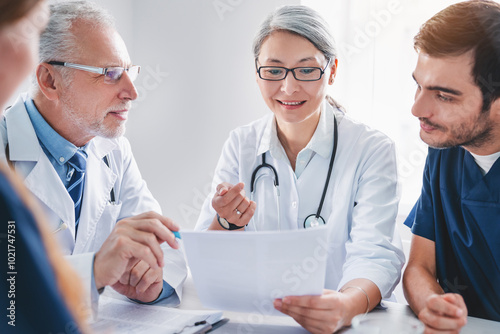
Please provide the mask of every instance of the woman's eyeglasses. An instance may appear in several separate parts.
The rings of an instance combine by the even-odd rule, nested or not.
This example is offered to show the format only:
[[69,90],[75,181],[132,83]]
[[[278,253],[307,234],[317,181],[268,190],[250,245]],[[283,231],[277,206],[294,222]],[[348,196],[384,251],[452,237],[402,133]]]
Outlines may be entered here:
[[324,69],[317,67],[298,67],[289,69],[289,68],[273,66],[264,66],[258,67],[256,59],[256,66],[257,72],[259,76],[262,80],[273,81],[279,81],[284,80],[289,72],[291,72],[296,80],[301,81],[316,81],[320,80],[330,62],[330,59]]

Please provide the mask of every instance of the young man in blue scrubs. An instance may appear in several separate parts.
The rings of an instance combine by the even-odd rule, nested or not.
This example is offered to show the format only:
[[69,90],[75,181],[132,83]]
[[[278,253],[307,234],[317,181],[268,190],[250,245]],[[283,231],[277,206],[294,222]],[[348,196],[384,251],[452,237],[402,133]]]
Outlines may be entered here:
[[415,39],[418,61],[413,76],[417,84],[413,113],[420,121],[422,140],[430,146],[424,172],[422,193],[405,224],[412,227],[413,237],[409,261],[403,280],[406,297],[411,307],[430,332],[456,333],[467,323],[467,315],[500,321],[500,161],[500,60],[500,6],[497,2],[472,0],[449,6],[424,24]]

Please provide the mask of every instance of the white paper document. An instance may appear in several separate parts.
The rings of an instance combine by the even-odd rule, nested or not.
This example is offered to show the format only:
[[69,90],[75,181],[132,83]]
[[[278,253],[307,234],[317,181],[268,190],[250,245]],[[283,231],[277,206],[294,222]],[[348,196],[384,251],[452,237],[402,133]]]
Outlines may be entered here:
[[196,322],[205,321],[209,324],[213,324],[222,318],[222,312],[212,311],[193,311],[157,306],[136,304],[130,301],[124,301],[111,297],[101,296],[99,302],[99,309],[97,321],[90,325],[95,333],[104,333],[137,334],[141,333],[156,334],[162,333],[167,334],[179,333],[186,334],[199,332],[205,325],[194,326]]
[[211,231],[203,232],[181,231],[182,240],[197,292],[203,305],[210,308],[242,312],[252,312],[275,315],[283,315],[273,308],[273,299],[294,295],[320,295],[324,287],[327,253],[328,248],[326,226],[304,230],[260,232],[241,232]]

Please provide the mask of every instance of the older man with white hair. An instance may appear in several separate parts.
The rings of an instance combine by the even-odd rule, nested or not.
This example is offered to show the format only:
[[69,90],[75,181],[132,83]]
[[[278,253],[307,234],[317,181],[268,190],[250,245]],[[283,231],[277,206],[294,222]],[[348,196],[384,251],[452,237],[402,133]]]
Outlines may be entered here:
[[123,135],[129,111],[138,94],[133,82],[141,68],[132,64],[126,46],[114,26],[113,19],[101,8],[85,0],[52,4],[50,21],[40,40],[40,63],[37,68],[31,95],[22,95],[7,112],[0,124],[0,158],[4,158],[23,177],[27,186],[42,204],[49,218],[52,230],[65,252],[87,283],[95,302],[98,290],[108,285],[129,298],[146,303],[166,299],[177,304],[181,296],[181,288],[187,272],[184,258],[171,231],[179,230],[172,220],[161,215],[160,206],[149,191],[134,159],[129,142]]

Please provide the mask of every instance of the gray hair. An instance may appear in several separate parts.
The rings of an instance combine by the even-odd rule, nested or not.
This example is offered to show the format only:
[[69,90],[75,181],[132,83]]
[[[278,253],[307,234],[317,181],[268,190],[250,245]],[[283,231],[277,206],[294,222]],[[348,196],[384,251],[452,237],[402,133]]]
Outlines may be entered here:
[[[74,62],[81,49],[71,29],[73,25],[76,21],[83,21],[92,25],[92,28],[107,27],[115,28],[115,23],[113,17],[103,8],[92,2],[81,0],[75,1],[64,1],[51,3],[50,8],[50,18],[47,27],[40,36],[39,59],[40,63],[56,60],[57,61]],[[72,78],[71,73],[68,68],[58,67],[59,70],[67,80],[66,85]],[[32,83],[34,91],[38,91],[38,86],[35,76]]]
[[258,59],[262,45],[267,37],[276,31],[287,31],[296,34],[309,40],[319,51],[323,53],[326,58],[332,61],[337,58],[337,52],[335,42],[327,24],[321,16],[315,11],[307,6],[297,5],[287,5],[278,8],[268,16],[261,26],[259,31],[254,39],[253,46],[255,60]]

